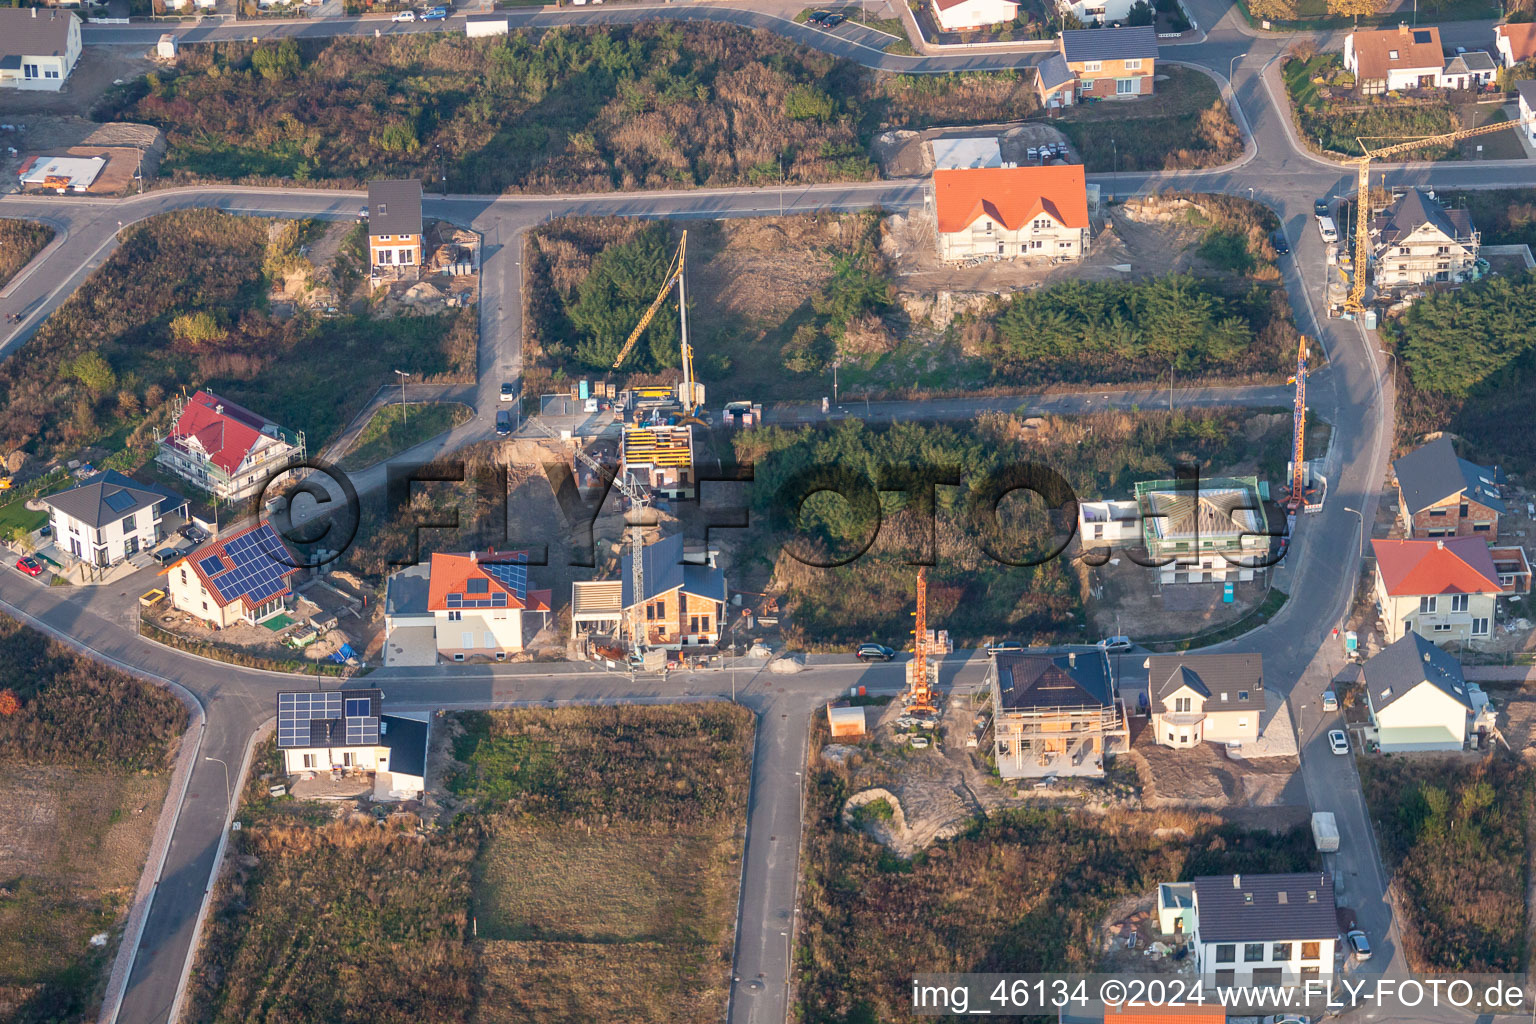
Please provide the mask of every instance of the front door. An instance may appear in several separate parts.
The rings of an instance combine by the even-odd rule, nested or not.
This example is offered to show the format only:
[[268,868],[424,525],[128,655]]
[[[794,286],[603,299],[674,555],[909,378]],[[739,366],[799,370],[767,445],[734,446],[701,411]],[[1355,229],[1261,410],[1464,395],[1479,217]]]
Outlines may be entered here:
[[140,546],[138,537],[135,535],[126,538],[125,543],[125,557],[130,558],[139,551]]

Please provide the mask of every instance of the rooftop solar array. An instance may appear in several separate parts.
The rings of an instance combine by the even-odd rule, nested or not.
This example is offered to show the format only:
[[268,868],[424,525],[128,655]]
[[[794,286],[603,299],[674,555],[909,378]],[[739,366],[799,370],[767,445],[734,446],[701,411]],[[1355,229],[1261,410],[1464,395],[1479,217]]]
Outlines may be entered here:
[[451,593],[445,596],[445,606],[449,609],[468,609],[505,608],[509,607],[508,594],[498,592],[484,596],[473,598],[467,597],[463,594]]
[[526,600],[528,586],[526,553],[519,553],[514,556],[520,561],[505,563],[480,563],[480,568],[488,575],[495,579],[518,597],[519,600]]
[[226,560],[232,566],[222,572],[223,565],[216,556],[201,560],[199,565],[225,603],[241,597],[252,606],[264,603],[288,588],[284,578],[294,570],[285,549],[270,524],[264,522],[257,529],[229,540],[223,547]]
[[278,744],[280,748],[306,747],[327,744],[327,737],[332,745],[373,745],[379,742],[379,725],[374,696],[351,696],[339,691],[283,692],[278,695]]
[[115,512],[122,513],[135,506],[137,502],[135,498],[130,492],[123,490],[117,490],[105,495],[103,501]]
[[204,558],[199,561],[199,569],[205,574],[211,577],[222,571],[224,567],[221,557],[217,555],[213,555]]

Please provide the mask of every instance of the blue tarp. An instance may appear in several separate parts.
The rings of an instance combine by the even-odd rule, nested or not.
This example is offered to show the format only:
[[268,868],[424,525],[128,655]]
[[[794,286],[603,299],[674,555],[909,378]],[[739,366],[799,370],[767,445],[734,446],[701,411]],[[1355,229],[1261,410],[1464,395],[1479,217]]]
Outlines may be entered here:
[[344,664],[352,658],[356,657],[356,653],[349,645],[344,643],[339,649],[328,656],[330,660],[338,664]]

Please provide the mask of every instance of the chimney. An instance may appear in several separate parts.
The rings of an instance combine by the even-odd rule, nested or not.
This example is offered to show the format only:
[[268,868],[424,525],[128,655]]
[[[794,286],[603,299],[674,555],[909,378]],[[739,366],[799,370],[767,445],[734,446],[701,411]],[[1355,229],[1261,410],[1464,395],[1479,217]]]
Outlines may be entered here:
[[1241,874],[1233,874],[1232,878],[1233,888],[1236,889],[1241,889]]
[[216,414],[223,414],[224,410],[224,405],[221,403],[215,405],[215,409],[214,410]]
[[1076,662],[1076,652],[1069,652],[1069,667],[1075,668]]
[[1400,35],[1405,37],[1409,35],[1410,31],[1408,24],[1404,22],[1399,22],[1398,30]]
[[31,17],[36,20],[37,14],[37,8],[32,6],[31,11]]
[[476,551],[472,549],[469,556],[471,561],[473,565],[478,562],[478,557]]
[[1437,544],[1437,549],[1444,549],[1444,539],[1437,539],[1436,546]]

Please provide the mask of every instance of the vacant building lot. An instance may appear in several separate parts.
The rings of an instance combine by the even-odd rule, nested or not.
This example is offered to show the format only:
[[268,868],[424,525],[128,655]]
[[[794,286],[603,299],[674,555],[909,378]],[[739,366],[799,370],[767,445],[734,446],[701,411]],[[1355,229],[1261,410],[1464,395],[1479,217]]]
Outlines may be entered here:
[[0,288],[4,288],[15,274],[25,267],[30,260],[48,244],[55,233],[48,226],[34,222],[10,219],[0,219]]
[[721,1019],[726,1003],[753,730],[750,712],[724,703],[666,707],[628,707],[468,713],[437,718],[427,803],[377,815],[351,804],[330,808],[267,796],[266,783],[253,778],[242,813],[246,824],[225,868],[194,979],[191,1020],[225,1022],[477,1020],[484,1022],[705,1022]]
[[167,692],[87,660],[8,619],[0,618],[0,665],[5,669],[0,694],[0,1019],[18,1024],[68,1024],[96,1018],[111,963],[167,792],[172,747],[187,718],[181,704]]

